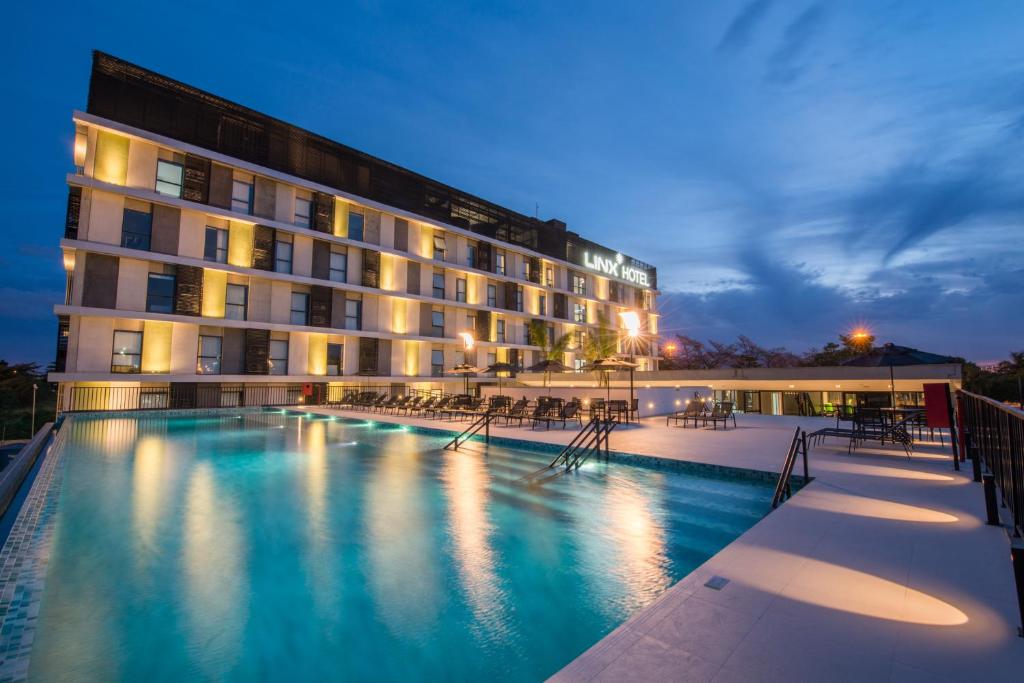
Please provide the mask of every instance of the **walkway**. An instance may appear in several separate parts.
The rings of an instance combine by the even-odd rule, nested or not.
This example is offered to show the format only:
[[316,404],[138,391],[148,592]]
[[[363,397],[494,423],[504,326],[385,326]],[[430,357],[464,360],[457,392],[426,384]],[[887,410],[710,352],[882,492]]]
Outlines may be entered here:
[[[555,675],[554,681],[795,681],[828,680],[954,681],[1013,680],[1024,670],[1024,639],[1015,635],[1019,622],[1005,531],[985,525],[981,486],[970,481],[970,471],[953,472],[949,447],[922,446],[912,459],[887,448],[865,448],[847,456],[845,443],[835,442],[812,450],[811,471],[816,481],[669,590],[655,604],[640,612]],[[748,415],[739,417],[740,429],[720,431],[668,428],[656,418],[612,434],[612,450],[777,471],[797,423],[812,431],[831,420]],[[565,443],[574,431],[494,428],[492,434]],[[372,415],[370,419],[436,427],[446,425],[435,421]],[[714,575],[729,580],[719,591],[703,585]],[[323,410],[319,412],[353,415],[350,411]]]

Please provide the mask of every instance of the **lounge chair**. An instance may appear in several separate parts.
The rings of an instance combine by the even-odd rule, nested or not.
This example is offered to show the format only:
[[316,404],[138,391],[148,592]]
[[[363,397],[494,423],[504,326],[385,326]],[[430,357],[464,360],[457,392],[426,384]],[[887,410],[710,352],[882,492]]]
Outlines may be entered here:
[[440,417],[442,411],[446,410],[454,399],[454,396],[444,396],[437,401],[432,407],[427,408],[422,411],[424,415],[433,418]]
[[666,426],[669,426],[670,421],[674,421],[677,427],[681,420],[685,429],[688,420],[693,419],[695,429],[699,418],[700,418],[703,412],[703,404],[698,401],[691,400],[687,402],[683,410],[671,414],[666,417]]
[[524,397],[515,402],[509,409],[509,410],[501,415],[505,420],[506,427],[514,420],[517,420],[519,426],[521,426],[523,421],[527,416],[526,412],[529,404],[528,400]]
[[580,403],[577,401],[569,401],[555,414],[550,414],[533,418],[533,427],[542,422],[546,425],[546,429],[550,429],[551,423],[556,422],[561,423],[564,430],[568,421],[577,421],[582,429],[582,420],[580,416]]
[[418,406],[423,402],[424,398],[421,394],[413,397],[408,400],[396,410],[396,414],[400,413],[408,415]]
[[446,410],[442,411],[442,416],[446,415],[453,420],[460,419],[468,419],[473,416],[481,413],[481,406],[483,406],[483,399],[479,398],[472,398],[468,403],[464,403],[450,408]]
[[415,405],[411,405],[406,408],[408,414],[416,413],[417,414],[424,413],[432,408],[437,404],[439,397],[431,396]]
[[723,429],[727,429],[727,424],[730,418],[733,422],[734,428],[736,427],[736,419],[733,410],[733,404],[730,402],[725,402],[721,403],[716,403],[711,413],[703,418],[704,426],[710,421],[714,429],[717,430],[717,425],[720,421],[723,425]]

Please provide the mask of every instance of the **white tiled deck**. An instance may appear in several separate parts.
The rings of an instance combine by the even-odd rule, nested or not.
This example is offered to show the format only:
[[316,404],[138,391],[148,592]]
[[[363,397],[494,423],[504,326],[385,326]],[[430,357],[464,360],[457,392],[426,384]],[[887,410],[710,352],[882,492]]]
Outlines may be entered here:
[[[1006,535],[1003,529],[985,526],[982,490],[967,471],[953,472],[949,447],[920,447],[912,459],[889,449],[863,448],[847,456],[845,442],[812,449],[811,470],[814,482],[569,665],[553,678],[557,681],[793,681],[844,680],[945,681],[1018,680],[1024,668],[1024,639],[1017,636],[1018,617]],[[777,472],[796,424],[814,430],[832,420],[740,415],[738,430],[720,431],[666,428],[663,419],[645,420],[642,427],[613,432],[611,449]],[[567,442],[574,430],[531,431],[527,428],[494,428],[492,434],[552,442]],[[436,421],[373,415],[372,419],[435,427],[452,426]],[[713,575],[730,581],[718,592],[703,585]],[[325,410],[320,412],[359,416],[367,414]]]

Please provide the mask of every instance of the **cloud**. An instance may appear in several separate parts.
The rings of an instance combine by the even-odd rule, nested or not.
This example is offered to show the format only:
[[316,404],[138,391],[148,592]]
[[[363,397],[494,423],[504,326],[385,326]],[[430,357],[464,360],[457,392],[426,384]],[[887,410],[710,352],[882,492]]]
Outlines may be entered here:
[[742,9],[730,23],[723,35],[717,47],[719,52],[737,52],[745,48],[751,41],[753,31],[762,20],[771,6],[771,0],[752,0]]
[[767,80],[771,83],[785,85],[793,82],[802,74],[806,67],[805,56],[810,44],[823,27],[826,16],[824,8],[819,3],[810,6],[789,23],[784,31],[780,44],[768,60]]

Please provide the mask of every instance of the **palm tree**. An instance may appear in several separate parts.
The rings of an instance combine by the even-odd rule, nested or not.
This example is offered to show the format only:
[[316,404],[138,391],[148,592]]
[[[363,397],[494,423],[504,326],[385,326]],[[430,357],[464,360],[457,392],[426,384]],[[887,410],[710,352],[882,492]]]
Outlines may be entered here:
[[[583,337],[582,354],[587,363],[592,364],[602,359],[614,356],[617,351],[617,335],[610,327],[607,317],[603,312],[598,312],[597,319],[597,330]],[[609,374],[602,371],[595,371],[600,385],[609,382]]]
[[[547,330],[543,322],[539,320],[532,320],[529,326],[529,338],[531,344],[540,347],[542,360],[563,362],[565,353],[570,349],[572,336],[570,332],[553,339],[548,335]],[[549,372],[545,372],[544,387],[548,385]]]

